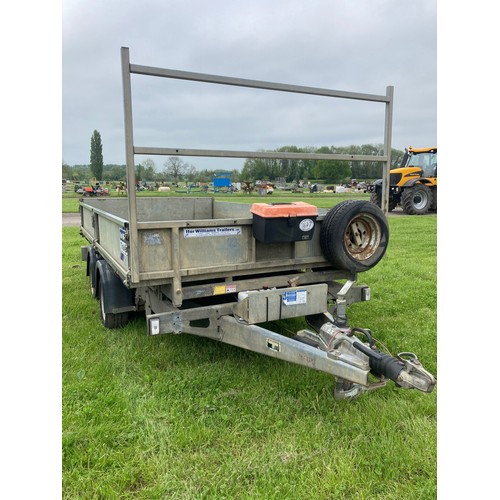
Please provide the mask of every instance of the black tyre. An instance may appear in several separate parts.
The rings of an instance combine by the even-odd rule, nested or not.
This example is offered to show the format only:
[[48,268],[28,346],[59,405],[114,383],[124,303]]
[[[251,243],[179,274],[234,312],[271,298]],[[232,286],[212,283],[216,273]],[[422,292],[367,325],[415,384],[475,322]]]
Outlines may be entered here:
[[370,198],[370,202],[374,203],[376,205],[380,208],[381,208],[381,193],[375,192],[375,191],[371,193]]
[[389,240],[389,229],[387,220],[380,208],[368,201],[355,200],[343,201],[331,209],[325,217],[321,226],[320,237],[320,245],[324,255],[336,268],[355,272],[367,271],[376,265],[385,254]]
[[92,296],[96,299],[98,299],[98,295],[96,279],[96,267],[98,259],[94,248],[89,246],[87,261],[87,275],[89,276],[90,286],[90,292]]
[[99,287],[100,313],[101,322],[105,328],[112,329],[120,328],[126,325],[128,321],[129,317],[129,312],[115,313],[105,313],[106,297],[106,288],[101,283]]
[[[373,204],[377,205],[380,209],[382,204],[381,201],[382,196],[381,193],[376,192],[372,192],[370,196],[370,202],[375,203]],[[397,205],[397,201],[390,197],[388,206],[388,210],[391,211],[395,209]]]
[[430,211],[437,211],[437,186],[435,186],[431,188],[431,190],[433,199],[432,202],[430,209]]
[[433,203],[433,199],[432,192],[429,187],[423,184],[417,184],[410,188],[406,188],[403,192],[401,198],[401,204],[404,212],[409,215],[423,215],[427,214]]

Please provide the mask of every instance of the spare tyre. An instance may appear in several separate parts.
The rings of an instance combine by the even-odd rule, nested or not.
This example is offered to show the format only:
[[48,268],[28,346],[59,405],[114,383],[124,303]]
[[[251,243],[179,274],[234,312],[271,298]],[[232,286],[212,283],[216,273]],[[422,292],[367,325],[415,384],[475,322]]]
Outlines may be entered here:
[[335,268],[357,272],[367,271],[375,266],[385,254],[389,240],[389,229],[387,220],[381,209],[369,201],[357,200],[349,200],[342,202],[335,206],[326,214],[321,225],[320,236],[320,245],[323,253],[327,259]]

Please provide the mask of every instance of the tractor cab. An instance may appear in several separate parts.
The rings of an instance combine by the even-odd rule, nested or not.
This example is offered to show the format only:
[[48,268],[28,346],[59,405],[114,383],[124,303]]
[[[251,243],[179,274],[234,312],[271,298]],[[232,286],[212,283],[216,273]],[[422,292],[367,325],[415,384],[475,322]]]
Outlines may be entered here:
[[419,168],[421,171],[420,177],[437,177],[437,148],[429,148],[413,149],[411,146],[405,153],[402,160],[400,168],[411,169],[411,167],[415,167],[415,173]]

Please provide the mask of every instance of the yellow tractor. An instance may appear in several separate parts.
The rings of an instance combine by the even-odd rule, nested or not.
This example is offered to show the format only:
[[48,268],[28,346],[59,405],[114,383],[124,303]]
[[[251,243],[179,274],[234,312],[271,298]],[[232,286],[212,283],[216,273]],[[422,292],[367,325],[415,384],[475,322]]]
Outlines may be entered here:
[[[400,205],[405,213],[409,215],[423,215],[437,210],[437,147],[421,148],[415,148],[411,147],[405,151],[400,167],[390,170],[389,205],[389,212]],[[366,189],[371,192],[370,201],[381,207],[382,189],[382,179],[378,179]]]

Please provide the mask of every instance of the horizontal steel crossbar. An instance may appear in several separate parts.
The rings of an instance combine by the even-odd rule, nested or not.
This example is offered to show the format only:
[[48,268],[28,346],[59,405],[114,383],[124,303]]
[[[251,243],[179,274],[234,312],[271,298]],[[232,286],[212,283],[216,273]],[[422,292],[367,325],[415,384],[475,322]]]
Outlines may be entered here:
[[300,153],[278,152],[265,152],[226,150],[196,149],[168,148],[150,147],[134,146],[134,153],[144,155],[162,155],[216,157],[239,158],[287,159],[292,160],[329,160],[362,161],[387,162],[387,156],[364,155],[335,154],[321,153]]
[[144,65],[130,64],[130,73],[136,74],[202,82],[252,88],[305,94],[340,98],[361,100],[377,102],[389,102],[390,98],[386,95],[378,95],[343,91],[305,86],[287,84],[240,78],[206,74],[200,73],[145,66]]

